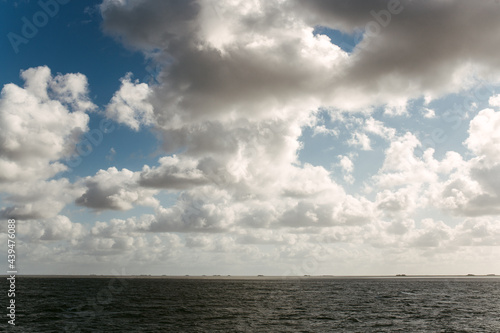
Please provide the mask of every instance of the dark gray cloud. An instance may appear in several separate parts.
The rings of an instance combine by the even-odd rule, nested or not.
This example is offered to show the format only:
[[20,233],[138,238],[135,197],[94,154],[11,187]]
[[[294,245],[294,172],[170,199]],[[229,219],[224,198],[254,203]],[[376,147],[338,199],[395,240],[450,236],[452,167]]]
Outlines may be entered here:
[[[373,11],[378,11],[387,9],[389,1],[396,4],[402,2],[398,1],[376,0],[369,1],[359,0],[294,0],[291,1],[293,10],[301,12],[310,25],[322,25],[349,32],[352,32],[357,29],[363,29],[368,22],[374,19],[370,12]],[[409,1],[402,1],[406,3]]]
[[78,205],[87,207],[97,211],[108,210],[127,210],[132,209],[134,205],[140,205],[155,206],[159,203],[153,196],[158,192],[153,189],[141,188],[138,183],[139,177],[139,173],[134,173],[126,169],[118,170],[113,167],[106,170],[99,170],[96,175],[87,177],[81,182],[85,188],[85,192],[74,201]]
[[[230,117],[259,118],[270,115],[270,111],[307,99],[315,99],[310,105],[315,108],[321,105],[350,108],[397,102],[404,104],[406,100],[423,96],[436,96],[461,89],[473,75],[492,76],[499,74],[500,61],[497,56],[500,43],[500,4],[495,1],[472,2],[467,0],[439,1],[430,0],[416,1],[379,0],[375,1],[349,0],[330,1],[322,0],[295,0],[283,3],[256,1],[260,9],[248,10],[227,2],[220,2],[222,16],[208,20],[209,4],[201,2],[159,1],[132,1],[125,5],[106,0],[102,6],[105,31],[119,37],[124,43],[138,47],[154,57],[163,67],[152,101],[157,125],[165,130],[171,129],[174,122],[223,121]],[[309,45],[314,38],[303,35],[306,28],[311,28],[321,25],[349,32],[356,30],[364,31],[363,39],[349,58],[333,47],[314,54],[310,50],[318,51],[320,44]],[[214,24],[219,28],[213,33]]]
[[466,203],[458,206],[456,212],[462,215],[469,216],[477,216],[500,215],[500,180],[498,176],[500,173],[500,163],[490,167],[486,167],[480,163],[479,163],[470,169],[470,177],[479,184],[483,192],[470,197]]
[[101,12],[104,20],[103,27],[106,32],[120,38],[128,45],[137,48],[168,50],[174,53],[176,48],[172,44],[184,43],[197,28],[196,19],[200,11],[200,7],[196,0],[169,0],[165,1],[129,1],[125,7],[122,2],[108,1],[104,1],[101,7]]
[[[437,94],[457,89],[465,78],[461,72],[467,70],[466,66],[478,66],[470,69],[485,75],[490,71],[498,76],[500,61],[496,55],[500,50],[500,2],[491,0],[475,2],[464,0],[442,1],[429,0],[419,1],[373,1],[351,0],[332,1],[320,0],[304,1],[297,0],[297,5],[306,12],[305,16],[309,24],[326,26],[350,32],[355,29],[366,30],[364,39],[355,50],[346,72],[343,82],[350,89],[357,87],[357,91],[369,94],[388,94],[392,89],[395,95],[415,97],[416,94]],[[391,4],[400,3],[397,11],[390,12]]]
[[[311,52],[315,47],[304,48],[304,38],[312,38],[312,35],[305,36],[300,27],[296,25],[294,16],[278,10],[276,4],[262,5],[262,14],[251,10],[248,14],[237,7],[231,8],[237,12],[227,12],[225,17],[215,18],[216,23],[212,24],[201,13],[207,10],[208,4],[192,2],[181,6],[175,1],[158,1],[150,0],[124,5],[106,1],[102,6],[105,31],[116,36],[125,43],[141,49],[154,58],[164,68],[157,79],[162,83],[155,87],[151,102],[154,106],[157,125],[165,130],[171,129],[176,122],[188,123],[203,121],[225,121],[229,118],[259,119],[263,117],[272,117],[272,109],[276,110],[310,97],[315,91],[322,90],[331,74],[325,72],[325,66],[318,63]],[[227,30],[227,39],[217,46],[211,38],[215,35],[210,33],[210,27],[215,24]],[[176,11],[180,12],[179,17],[169,19]],[[332,52],[343,53],[331,45]],[[288,29],[297,33],[282,33]],[[331,69],[335,71],[336,64],[332,64]],[[166,12],[164,19],[159,13]]]

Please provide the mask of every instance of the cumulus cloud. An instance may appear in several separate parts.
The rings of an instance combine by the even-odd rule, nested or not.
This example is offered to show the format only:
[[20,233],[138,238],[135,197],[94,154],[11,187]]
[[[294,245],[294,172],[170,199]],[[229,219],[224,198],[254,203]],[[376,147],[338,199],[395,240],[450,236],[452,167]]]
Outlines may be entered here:
[[497,175],[500,171],[499,148],[500,112],[496,112],[491,109],[485,109],[481,111],[471,120],[469,128],[469,136],[464,143],[475,156],[465,163],[462,163],[462,167],[455,171],[445,183],[441,187],[442,202],[445,207],[459,214],[469,216],[494,215],[500,214],[499,203],[500,205],[500,186]]
[[200,168],[198,162],[193,159],[181,159],[175,155],[163,157],[159,160],[160,165],[158,167],[152,168],[146,165],[141,173],[139,182],[142,186],[169,189],[184,189],[199,185],[207,184],[208,180],[206,176]]
[[181,194],[176,204],[169,208],[159,207],[156,212],[155,217],[145,231],[160,232],[201,232],[205,233],[224,232],[231,230],[234,226],[239,206],[232,203],[232,200],[226,191],[213,188],[204,188],[197,191],[189,191]]
[[49,241],[58,241],[65,240],[73,243],[82,238],[86,233],[86,231],[82,225],[78,223],[73,223],[67,216],[58,215],[49,219],[44,219],[36,221],[31,221],[20,223],[19,232],[24,241],[29,240],[32,242]]
[[[63,75],[59,74],[50,81],[49,86],[53,96],[54,96],[61,102],[65,104],[75,111],[80,111],[84,112],[89,111],[93,111],[96,109],[96,105],[92,103],[88,96],[88,85],[87,78],[82,73],[78,73],[74,74],[67,74]],[[30,70],[23,72],[23,76],[26,76],[26,73],[30,71]]]
[[412,186],[419,186],[423,184],[437,181],[436,166],[433,157],[434,150],[430,149],[426,150],[421,158],[415,155],[415,149],[421,146],[420,142],[412,133],[407,133],[403,136],[394,138],[385,153],[385,159],[381,169],[375,179],[380,187],[395,187],[411,185]]
[[351,159],[347,156],[338,155],[339,160],[340,158],[339,165],[344,173],[344,180],[349,183],[353,183],[354,181],[354,177],[353,179],[352,173],[354,169],[354,164]]
[[158,206],[158,201],[153,197],[157,192],[156,190],[140,188],[138,184],[139,174],[126,169],[118,170],[114,167],[104,170],[99,170],[95,176],[86,177],[82,182],[86,189],[84,193],[80,197],[75,200],[76,204],[91,208],[97,211],[108,210],[127,210],[132,209],[135,205]]
[[496,107],[500,107],[500,94],[496,95],[489,98],[489,102],[490,106]]
[[25,82],[23,88],[11,83],[3,87],[0,100],[0,167],[3,171],[0,175],[0,190],[5,193],[2,204],[7,205],[0,210],[0,215],[4,217],[23,219],[45,219],[56,218],[61,210],[83,192],[79,185],[71,184],[66,178],[50,179],[69,168],[62,161],[72,154],[76,144],[88,129],[89,116],[85,113],[95,110],[96,106],[88,98],[87,78],[81,74],[59,74],[54,77],[48,67],[42,66],[21,71],[21,77]]
[[431,219],[426,219],[422,221],[422,227],[414,233],[411,245],[418,247],[438,247],[445,242],[450,240],[452,236],[452,228],[447,225],[441,221],[434,221]]
[[352,138],[347,142],[351,145],[355,147],[358,147],[363,150],[368,151],[372,149],[371,146],[371,141],[367,134],[366,133],[358,132],[354,132]]
[[359,44],[355,48],[342,90],[356,95],[365,94],[375,99],[391,97],[403,100],[419,95],[436,96],[442,93],[455,91],[468,82],[473,71],[488,78],[488,70],[498,80],[498,60],[494,55],[497,51],[500,25],[496,19],[500,12],[500,5],[494,1],[487,1],[476,3],[465,0],[445,1],[369,1],[357,0],[353,1],[298,0],[294,2],[310,25],[320,25],[350,33],[362,30],[363,36]]
[[[418,198],[426,191],[431,196],[442,176],[462,168],[465,162],[451,152],[441,161],[435,160],[433,149],[417,154],[422,145],[414,133],[401,134],[368,114],[373,106],[382,106],[389,117],[408,114],[408,99],[426,97],[426,105],[435,97],[467,87],[470,73],[486,74],[485,68],[496,66],[497,60],[490,53],[491,44],[475,40],[476,48],[465,48],[459,43],[439,44],[444,40],[455,40],[460,33],[470,34],[456,18],[459,5],[476,9],[459,13],[464,20],[478,19],[480,12],[487,14],[486,26],[497,26],[493,13],[500,9],[492,3],[479,6],[461,1],[432,4],[428,0],[417,4],[405,1],[390,5],[385,1],[369,3],[358,1],[295,1],[284,3],[277,1],[220,1],[215,8],[204,2],[190,1],[184,2],[147,0],[127,2],[104,1],[101,7],[105,31],[121,40],[125,45],[139,49],[161,66],[159,84],[150,86],[123,80],[121,85],[143,106],[108,112],[108,116],[137,130],[143,124],[150,124],[162,135],[164,151],[183,153],[161,158],[158,166],[145,166],[138,179],[138,185],[145,188],[181,191],[177,203],[170,207],[157,208],[155,218],[147,229],[157,231],[219,232],[242,226],[268,226],[363,225],[376,220],[381,212],[388,218],[405,216],[430,202],[425,198]],[[363,150],[372,150],[374,139],[381,138],[388,143],[382,168],[373,178],[372,185],[381,190],[373,201],[346,194],[343,188],[331,180],[331,174],[325,168],[299,163],[297,156],[302,146],[300,138],[304,126],[314,126],[314,133],[338,134],[338,130],[318,124],[316,109],[323,106],[343,109],[368,108],[363,117],[346,116],[346,127],[353,134],[348,143]],[[351,54],[347,54],[323,35],[312,33],[318,25],[349,32],[366,29],[363,38]],[[354,162],[347,156],[342,156],[340,165],[348,183],[353,183]],[[367,28],[370,22],[381,26],[375,34]],[[390,19],[381,10],[392,10],[390,25],[379,20]],[[429,46],[435,57],[423,56]],[[109,107],[119,104],[118,92]],[[264,205],[261,200],[273,201],[273,208]],[[440,37],[430,36],[427,32],[434,29]],[[437,116],[427,109],[425,117]],[[214,197],[207,197],[206,190],[214,192]],[[215,202],[224,207],[210,208]],[[423,17],[430,20],[423,25]]]
[[[177,141],[199,126],[202,120],[226,122],[235,118],[253,119],[277,114],[282,107],[300,100],[309,99],[304,109],[314,109],[323,104],[345,108],[385,105],[389,114],[400,115],[405,113],[408,99],[424,96],[428,100],[447,92],[458,91],[472,81],[468,79],[471,74],[497,73],[498,60],[492,56],[495,47],[498,5],[492,1],[476,4],[464,0],[439,2],[387,1],[366,2],[360,1],[251,1],[219,1],[215,6],[209,2],[186,1],[181,4],[174,1],[148,1],[123,2],[104,1],[101,7],[105,31],[117,37],[127,45],[140,49],[164,67],[159,79],[161,84],[152,88],[154,92],[150,99],[155,111],[154,122],[165,131],[165,141]],[[325,35],[313,35],[313,28],[319,25],[348,32],[365,29],[364,37],[350,56],[331,43]],[[368,139],[360,133],[352,142],[369,149]],[[454,42],[462,40],[463,36],[481,36],[481,38],[470,38],[468,43]],[[476,22],[470,27],[460,22]]]
[[418,192],[409,188],[403,188],[396,191],[387,190],[377,193],[377,199],[376,197],[377,207],[389,216],[397,216],[401,214],[405,215],[410,213],[416,208],[417,204],[415,199],[418,194]]
[[73,151],[81,135],[88,130],[89,117],[85,112],[95,109],[95,105],[90,102],[87,96],[87,82],[85,76],[78,74],[57,75],[54,79],[48,67],[30,68],[20,74],[25,81],[24,88],[11,84],[7,84],[2,88],[0,103],[0,165],[3,171],[0,177],[0,183],[33,180],[50,178],[58,173],[67,169],[59,160],[64,157],[68,157]]
[[167,233],[157,236],[144,235],[144,232],[140,231],[144,224],[152,217],[146,215],[138,219],[134,218],[130,218],[126,220],[116,219],[112,219],[108,222],[96,222],[89,232],[75,243],[74,250],[77,257],[81,254],[86,255],[94,255],[101,260],[105,261],[112,257],[122,263],[131,262],[135,262],[139,263],[144,262],[164,262],[177,254],[182,245],[181,239],[178,235],[171,233]]
[[130,72],[128,75],[121,79],[121,87],[114,95],[107,107],[105,112],[107,117],[114,120],[119,123],[125,124],[133,130],[138,131],[141,125],[146,126],[153,124],[153,106],[147,101],[152,92],[146,83],[132,82],[131,76]]
[[479,218],[468,218],[457,226],[455,240],[456,245],[467,246],[500,246],[500,227],[499,220],[497,219],[485,217]]
[[436,115],[435,110],[428,108],[424,108],[423,110],[423,114],[425,118],[427,118],[431,119],[436,117]]
[[496,164],[500,162],[500,112],[496,112],[491,109],[484,109],[478,113],[470,123],[469,132],[469,137],[466,141],[467,147],[478,156],[484,159],[486,163]]
[[67,179],[63,178],[58,180],[27,182],[17,182],[4,187],[4,191],[8,194],[4,197],[4,201],[8,206],[0,209],[0,216],[7,218],[29,219],[48,218],[55,217],[66,205],[70,203],[83,193],[84,189],[77,184],[71,184]]
[[367,133],[381,137],[387,140],[390,140],[394,138],[396,134],[396,130],[394,128],[386,127],[381,121],[377,120],[372,117],[369,117],[364,121],[363,130]]
[[[163,65],[164,69],[159,78],[163,84],[154,88],[155,94],[153,100],[157,123],[164,128],[175,128],[183,123],[208,119],[225,121],[236,117],[253,118],[271,116],[268,110],[281,108],[294,102],[312,98],[312,92],[321,88],[330,77],[324,73],[334,73],[339,64],[347,59],[347,55],[324,36],[312,35],[313,27],[298,24],[274,2],[257,2],[261,9],[242,3],[222,2],[217,7],[227,14],[228,21],[218,21],[207,18],[206,11],[213,11],[212,4],[192,1],[179,4],[174,1],[145,1],[122,4],[106,0],[102,6],[105,31],[118,36],[127,44],[140,48],[149,54],[149,50],[159,50],[159,54],[152,55]],[[220,30],[213,26],[223,27],[227,37],[224,42],[214,42],[211,33],[220,36]],[[136,29],[134,23],[149,22]],[[171,16],[176,18],[170,21],[164,19]],[[271,22],[267,14],[274,15]],[[162,19],[151,19],[151,15]]]
[[388,217],[401,216],[407,216],[418,208],[425,209],[433,207],[463,216],[499,215],[500,192],[497,174],[500,170],[499,153],[498,149],[499,113],[491,109],[483,109],[470,122],[468,138],[463,143],[471,153],[468,159],[453,151],[447,152],[441,160],[435,159],[435,150],[430,148],[422,152],[421,143],[415,135],[407,133],[403,136],[394,136],[391,140],[390,146],[386,149],[384,163],[372,180],[379,191],[376,196],[377,207]]

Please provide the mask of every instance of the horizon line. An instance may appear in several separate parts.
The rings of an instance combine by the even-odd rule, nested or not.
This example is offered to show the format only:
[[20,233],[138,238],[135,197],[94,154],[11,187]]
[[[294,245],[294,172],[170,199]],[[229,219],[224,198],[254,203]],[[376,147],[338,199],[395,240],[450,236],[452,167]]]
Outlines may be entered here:
[[[317,278],[321,279],[364,278],[472,278],[477,277],[500,278],[500,275],[491,273],[489,274],[472,274],[403,274],[381,275],[330,275],[326,274],[320,275],[290,275],[286,276],[274,275],[221,275],[172,275],[134,274],[122,275],[100,274],[15,274],[16,277],[39,278],[147,278],[188,279],[229,279],[233,278],[238,279],[267,279],[312,279]],[[8,274],[2,274],[1,277],[8,277]]]

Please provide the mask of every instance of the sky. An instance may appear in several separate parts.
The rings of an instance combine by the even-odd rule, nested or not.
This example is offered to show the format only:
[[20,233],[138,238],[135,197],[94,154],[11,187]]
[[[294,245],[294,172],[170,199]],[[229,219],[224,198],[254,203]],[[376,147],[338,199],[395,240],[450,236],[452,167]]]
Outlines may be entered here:
[[[76,0],[1,1],[0,6],[0,207],[2,245],[7,248],[7,219],[17,219],[17,262],[19,274],[300,275],[500,274],[500,22],[500,1],[490,0],[375,0],[205,0]],[[7,262],[1,262],[0,269],[7,271]]]

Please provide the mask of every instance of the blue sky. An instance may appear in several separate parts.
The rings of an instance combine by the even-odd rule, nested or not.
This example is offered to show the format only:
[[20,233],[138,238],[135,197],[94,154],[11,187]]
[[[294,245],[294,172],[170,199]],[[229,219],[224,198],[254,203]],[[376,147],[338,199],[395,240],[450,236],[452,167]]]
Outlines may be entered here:
[[[500,111],[499,66],[495,56],[498,3],[471,4],[463,0],[449,1],[438,11],[428,2],[401,1],[394,9],[385,1],[369,4],[362,1],[284,1],[217,2],[141,0],[139,1],[1,1],[0,84],[3,88],[0,103],[0,215],[19,220],[19,240],[24,253],[19,260],[21,273],[109,274],[110,266],[135,274],[299,274],[439,274],[486,273],[500,269],[495,253],[500,245],[500,194],[498,190]],[[455,22],[476,22],[473,26],[459,25]],[[27,36],[33,23],[39,26]],[[26,38],[18,45],[13,38]],[[314,260],[314,270],[306,264]]]
[[[72,1],[60,6],[56,16],[50,18],[47,24],[37,29],[38,33],[25,44],[18,45],[18,54],[7,37],[2,39],[0,61],[10,65],[2,67],[1,84],[13,83],[23,85],[19,75],[21,70],[46,65],[55,73],[85,73],[89,83],[90,96],[102,111],[120,85],[119,79],[131,71],[138,80],[149,82],[155,72],[154,66],[148,63],[140,53],[122,47],[110,37],[103,35],[100,28],[102,20],[97,7],[101,1],[87,1],[83,2]],[[70,178],[87,176],[89,172],[95,173],[101,168],[114,165],[121,167],[141,168],[145,161],[155,161],[157,144],[155,136],[148,132],[135,133],[123,127],[110,125],[113,129],[98,146],[92,145],[92,154],[88,157],[82,157],[82,162],[71,171],[70,175],[62,175]],[[12,32],[22,36],[23,16],[32,22],[34,15],[44,9],[35,1],[18,1],[9,3],[2,3],[2,36]],[[90,116],[89,129],[98,129],[103,117],[96,113]],[[105,159],[112,147],[116,152],[111,160]]]

